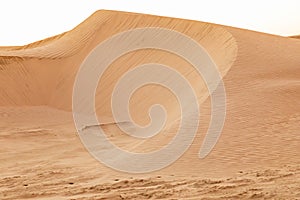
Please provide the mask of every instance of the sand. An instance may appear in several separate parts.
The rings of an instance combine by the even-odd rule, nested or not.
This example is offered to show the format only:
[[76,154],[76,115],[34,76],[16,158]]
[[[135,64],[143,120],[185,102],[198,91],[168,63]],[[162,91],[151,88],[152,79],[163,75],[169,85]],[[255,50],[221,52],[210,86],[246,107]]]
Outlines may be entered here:
[[[249,198],[266,199],[300,199],[300,106],[299,102],[300,98],[300,40],[208,23],[140,14],[100,10],[72,30],[56,36],[21,47],[0,47],[0,199],[162,199],[245,199]],[[113,120],[110,105],[110,99],[113,88],[119,78],[127,71],[141,64],[155,62],[171,66],[187,78],[195,89],[201,112],[200,125],[194,142],[179,160],[167,168],[147,174],[134,174],[118,172],[107,167],[96,160],[89,154],[79,139],[72,117],[72,92],[76,74],[83,60],[97,44],[117,33],[134,28],[150,27],[169,28],[188,35],[203,46],[217,65],[226,88],[227,106],[225,125],[220,138],[212,152],[205,159],[198,159],[198,153],[209,124],[211,104],[208,91],[202,78],[193,69],[190,63],[175,55],[164,51],[147,49],[129,53],[114,61],[102,78],[97,89],[96,104],[98,117],[104,118],[102,127],[111,141],[124,149],[137,152],[149,152],[166,145],[176,133],[180,111],[175,97],[167,90],[158,86],[145,86],[134,94],[130,102],[131,115],[136,122],[142,125],[149,123],[148,108],[156,102],[165,106],[168,115],[167,126],[160,134],[146,141],[142,141],[130,137],[121,132]]]
[[291,36],[291,38],[295,38],[299,39],[300,37],[300,35],[295,35],[297,36]]

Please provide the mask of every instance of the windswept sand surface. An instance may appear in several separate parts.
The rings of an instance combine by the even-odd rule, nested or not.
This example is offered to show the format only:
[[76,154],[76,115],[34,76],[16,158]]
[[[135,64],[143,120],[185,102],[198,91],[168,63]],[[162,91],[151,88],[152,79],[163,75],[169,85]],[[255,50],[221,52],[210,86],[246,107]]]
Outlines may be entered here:
[[[300,199],[300,39],[288,38],[201,22],[138,14],[110,11],[98,11],[74,29],[60,35],[20,47],[0,47],[0,199],[184,199]],[[204,81],[187,61],[171,53],[162,50],[144,49],[125,54],[111,64],[100,81],[97,90],[96,100],[97,116],[104,120],[100,125],[113,143],[127,150],[138,152],[148,152],[163,147],[174,137],[179,124],[180,110],[175,96],[168,90],[159,86],[145,86],[134,93],[130,102],[130,110],[133,118],[140,126],[149,123],[148,108],[156,102],[165,106],[168,118],[165,129],[161,133],[146,141],[130,137],[120,131],[112,117],[112,112],[110,106],[113,87],[124,73],[144,63],[159,63],[171,66],[187,78],[196,91],[201,113],[198,133],[192,145],[177,162],[162,170],[147,174],[133,174],[117,172],[96,161],[86,150],[79,139],[72,117],[72,92],[76,74],[82,61],[96,45],[115,34],[132,28],[158,27],[168,28],[186,34],[204,47],[217,65],[225,85],[227,102],[226,119],[221,137],[212,152],[205,159],[199,159],[198,154],[210,121],[211,102]]]

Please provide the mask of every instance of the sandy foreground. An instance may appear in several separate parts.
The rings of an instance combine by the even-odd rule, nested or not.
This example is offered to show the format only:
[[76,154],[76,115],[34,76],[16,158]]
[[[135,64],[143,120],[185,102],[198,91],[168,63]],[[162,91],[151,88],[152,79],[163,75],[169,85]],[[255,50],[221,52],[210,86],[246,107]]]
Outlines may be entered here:
[[[201,22],[139,14],[111,11],[98,11],[74,29],[59,35],[21,47],[0,47],[0,199],[186,199],[300,199],[300,40]],[[111,64],[100,80],[95,98],[97,114],[103,120],[101,125],[107,136],[113,143],[126,150],[136,152],[151,152],[168,144],[175,134],[179,124],[180,110],[176,99],[169,90],[157,85],[144,86],[134,93],[129,105],[132,117],[137,124],[144,125],[149,124],[148,108],[156,102],[164,106],[168,116],[165,129],[149,140],[143,140],[130,137],[121,131],[112,117],[111,104],[111,95],[115,84],[124,73],[142,64],[154,62],[171,66],[187,78],[195,90],[200,107],[201,115],[197,135],[190,148],[173,164],[161,170],[144,174],[123,173],[111,169],[94,159],[83,146],[75,128],[72,113],[72,93],[76,74],[83,60],[96,45],[115,34],[132,28],[159,27],[171,29],[186,34],[204,47],[217,65],[226,89],[226,118],[223,131],[213,151],[203,159],[198,159],[198,153],[209,125],[211,104],[208,91],[202,78],[187,61],[169,52],[152,49],[137,50],[123,55]]]

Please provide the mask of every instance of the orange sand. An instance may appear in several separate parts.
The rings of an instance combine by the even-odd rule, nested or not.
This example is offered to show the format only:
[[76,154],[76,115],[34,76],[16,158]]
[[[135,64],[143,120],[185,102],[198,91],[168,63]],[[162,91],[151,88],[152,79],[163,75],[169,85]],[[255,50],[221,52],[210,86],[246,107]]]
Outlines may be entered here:
[[[74,29],[60,35],[20,47],[0,47],[0,199],[149,199],[216,199],[220,198],[231,199],[262,198],[273,199],[300,199],[300,55],[300,40],[201,22],[139,14],[111,11],[98,11]],[[123,134],[113,122],[110,106],[110,95],[117,80],[127,71],[143,63],[154,62],[162,63],[173,67],[186,77],[195,88],[201,109],[201,119],[198,133],[190,149],[174,164],[162,170],[153,173],[135,175],[118,172],[106,167],[91,157],[82,144],[75,130],[72,115],[72,90],[76,74],[82,61],[97,44],[115,34],[129,29],[150,26],[169,28],[186,34],[201,44],[208,52],[217,65],[225,83],[227,100],[227,116],[222,134],[217,144],[209,156],[201,160],[197,156],[210,120],[210,101],[206,87],[201,77],[195,72],[190,64],[173,54],[157,50],[140,50],[122,56],[112,64],[100,82],[96,99],[97,115],[107,120],[102,126],[112,141],[124,149],[139,152],[152,151],[168,143],[175,134],[180,114],[176,100],[168,90],[156,87],[146,86],[134,94],[130,103],[131,113],[135,121],[142,125],[150,121],[146,112],[152,104],[157,102],[165,106],[168,114],[167,129],[160,134],[147,141],[140,141]]]

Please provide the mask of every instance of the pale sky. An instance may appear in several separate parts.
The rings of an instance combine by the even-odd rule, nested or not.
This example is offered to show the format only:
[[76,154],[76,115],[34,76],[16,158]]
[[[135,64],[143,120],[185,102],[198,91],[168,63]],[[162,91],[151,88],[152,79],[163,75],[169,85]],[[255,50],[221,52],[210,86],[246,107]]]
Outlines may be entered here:
[[300,34],[300,0],[202,0],[1,0],[0,9],[0,46],[19,45],[23,45],[55,35],[64,32],[73,28],[97,10],[101,9],[126,11],[190,19],[226,25],[280,35],[286,36]]

